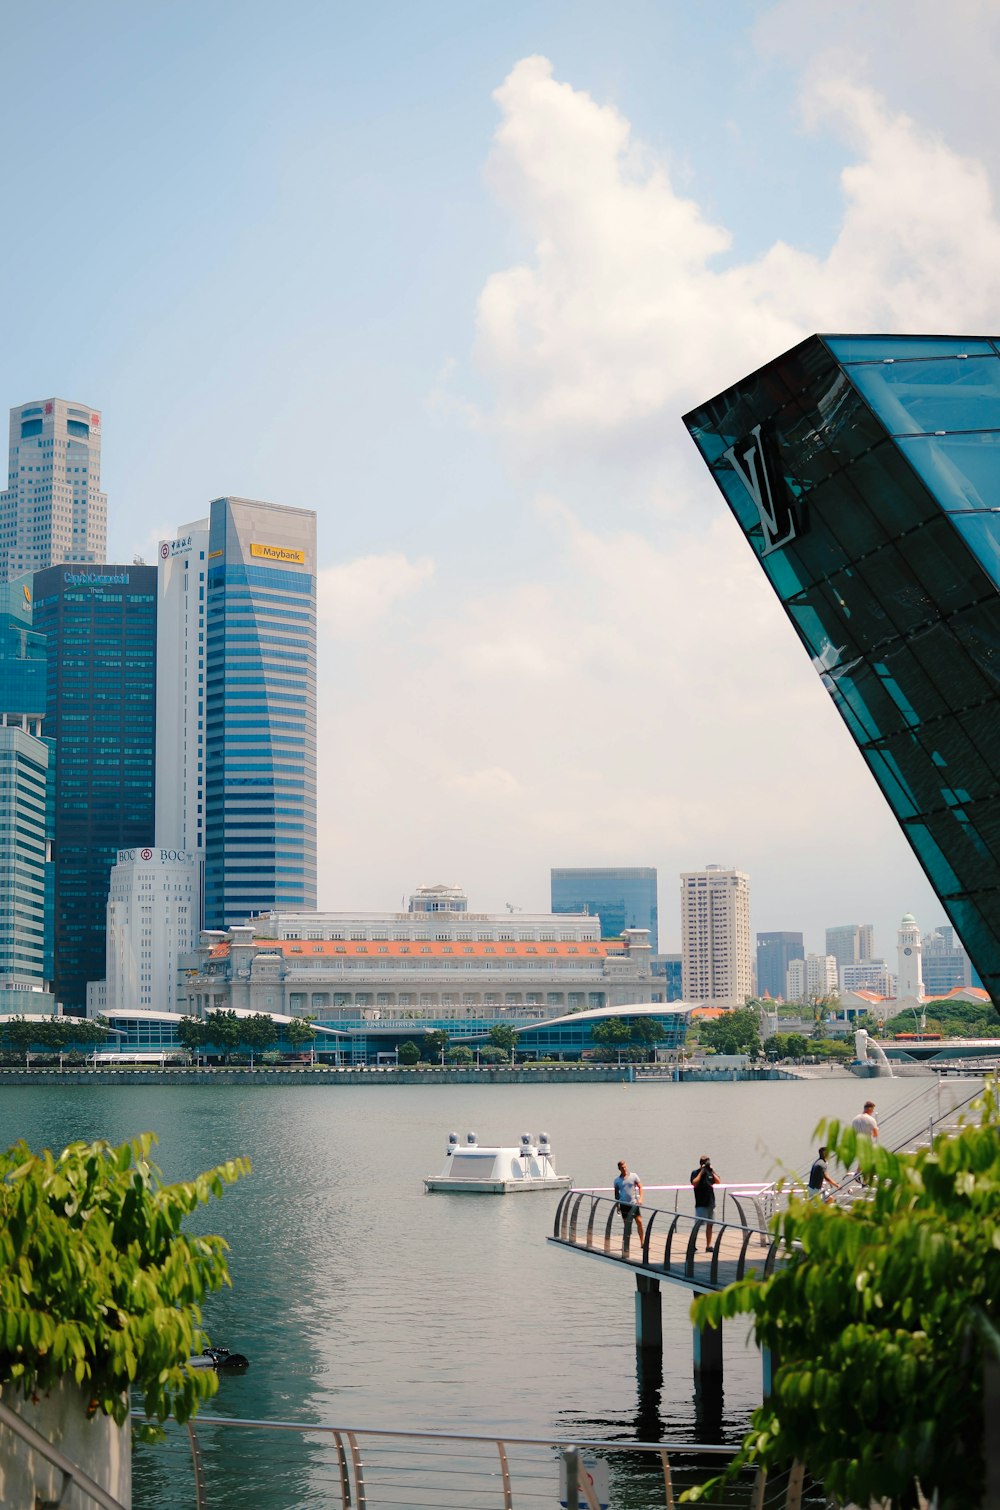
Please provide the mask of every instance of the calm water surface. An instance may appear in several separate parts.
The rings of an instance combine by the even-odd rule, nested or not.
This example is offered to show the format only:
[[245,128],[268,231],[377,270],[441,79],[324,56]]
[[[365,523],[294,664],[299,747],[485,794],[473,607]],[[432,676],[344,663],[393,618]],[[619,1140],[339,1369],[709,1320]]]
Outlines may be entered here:
[[[871,1092],[883,1117],[930,1082],[831,1080],[815,1082],[553,1086],[268,1086],[4,1087],[0,1093],[0,1139],[58,1148],[74,1138],[122,1140],[149,1129],[160,1137],[156,1160],[170,1179],[186,1178],[229,1157],[249,1155],[254,1172],[209,1207],[199,1226],[227,1237],[234,1289],[208,1301],[204,1322],[213,1340],[251,1357],[248,1374],[223,1380],[212,1414],[364,1426],[679,1440],[736,1440],[759,1397],[759,1362],[742,1322],[728,1324],[723,1413],[707,1426],[695,1414],[687,1291],[663,1286],[664,1367],[662,1380],[637,1378],[632,1278],[546,1245],[558,1194],[503,1198],[424,1194],[422,1177],[442,1167],[448,1130],[477,1132],[482,1143],[516,1143],[521,1132],[549,1132],[558,1168],[583,1185],[609,1185],[621,1156],[651,1185],[684,1182],[701,1152],[709,1153],[722,1180],[756,1181],[808,1163],[819,1118],[853,1116]],[[297,1490],[243,1481],[232,1503],[250,1510],[314,1502]],[[167,1503],[161,1491],[146,1504]]]

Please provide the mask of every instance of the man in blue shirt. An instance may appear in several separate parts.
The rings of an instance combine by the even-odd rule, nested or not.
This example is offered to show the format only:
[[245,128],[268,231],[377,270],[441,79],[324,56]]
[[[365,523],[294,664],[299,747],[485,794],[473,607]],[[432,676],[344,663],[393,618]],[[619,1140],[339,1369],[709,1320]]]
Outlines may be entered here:
[[627,1242],[630,1221],[634,1221],[640,1242],[644,1241],[644,1230],[640,1210],[642,1199],[642,1183],[637,1173],[630,1173],[625,1161],[618,1161],[619,1174],[614,1182],[614,1192],[625,1226],[625,1234]]

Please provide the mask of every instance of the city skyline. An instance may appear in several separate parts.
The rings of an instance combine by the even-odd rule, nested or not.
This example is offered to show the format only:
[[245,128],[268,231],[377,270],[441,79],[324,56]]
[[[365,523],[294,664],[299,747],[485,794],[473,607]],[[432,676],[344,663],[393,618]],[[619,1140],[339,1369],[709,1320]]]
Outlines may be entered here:
[[[19,290],[0,367],[8,406],[54,392],[85,396],[102,415],[109,560],[155,559],[155,544],[225,491],[319,510],[320,747],[325,753],[319,852],[321,907],[391,907],[397,882],[458,878],[489,906],[544,907],[550,867],[653,863],[665,881],[715,854],[753,877],[753,931],[798,929],[816,949],[825,928],[851,916],[873,921],[882,954],[906,911],[929,933],[945,918],[688,449],[678,418],[685,408],[815,328],[950,329],[992,325],[998,290],[997,150],[973,85],[996,73],[998,24],[959,4],[943,39],[934,8],[738,5],[721,18],[639,3],[627,29],[594,5],[509,10],[472,25],[459,5],[441,5],[432,24],[391,5],[394,27],[309,6],[291,29],[250,0],[240,22],[181,3],[164,24],[116,5],[85,17],[55,0],[44,75],[14,77],[3,103],[9,138],[32,142],[30,167],[9,163],[13,194],[63,170],[66,139],[82,140],[95,171],[36,204],[2,254],[8,287]],[[217,80],[234,66],[234,47],[249,91],[270,103],[260,116],[218,130]],[[33,17],[10,12],[0,26],[12,56],[34,44]],[[679,947],[679,916],[663,905],[660,947]],[[82,88],[84,59],[101,59],[101,98]],[[75,240],[67,277],[67,220],[100,228]]]

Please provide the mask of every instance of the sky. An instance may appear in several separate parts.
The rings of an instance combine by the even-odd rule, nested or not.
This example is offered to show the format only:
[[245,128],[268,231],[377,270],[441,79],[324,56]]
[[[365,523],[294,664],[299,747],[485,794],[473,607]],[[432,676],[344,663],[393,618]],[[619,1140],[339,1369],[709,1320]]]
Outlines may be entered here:
[[799,930],[820,951],[826,926],[873,921],[878,951],[894,962],[897,922],[910,911],[927,931],[946,918],[681,424],[680,415],[815,330],[954,332],[1000,331],[997,103],[1000,9],[994,0],[937,0],[682,4],[678,1],[376,0],[362,7],[336,0],[152,0],[0,8],[4,328],[0,409],[54,394],[101,408],[110,561],[154,560],[156,544],[225,493],[317,510],[319,550],[319,905],[326,910],[396,909],[417,884],[461,883],[474,910],[548,910],[550,866],[657,865],[662,949],[680,947],[678,873],[716,861],[750,873],[753,930]]

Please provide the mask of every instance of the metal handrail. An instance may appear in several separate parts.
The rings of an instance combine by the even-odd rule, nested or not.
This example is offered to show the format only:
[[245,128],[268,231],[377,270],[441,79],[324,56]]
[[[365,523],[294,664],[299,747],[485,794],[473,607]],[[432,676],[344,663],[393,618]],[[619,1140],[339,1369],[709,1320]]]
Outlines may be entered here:
[[0,1401],[0,1423],[63,1474],[63,1484],[58,1505],[64,1496],[67,1488],[72,1484],[104,1510],[126,1510],[120,1502],[25,1420],[4,1403]]
[[[518,1490],[511,1455],[522,1451],[521,1474],[562,1458],[568,1493],[564,1503],[582,1510],[599,1510],[598,1501],[583,1472],[583,1453],[618,1455],[653,1455],[663,1474],[664,1510],[673,1510],[676,1505],[671,1469],[686,1466],[689,1472],[707,1461],[722,1466],[733,1457],[734,1447],[683,1442],[658,1442],[519,1436],[381,1428],[351,1428],[340,1424],[199,1416],[185,1425],[196,1462],[203,1459],[199,1437],[215,1429],[287,1433],[330,1440],[336,1452],[335,1477],[328,1481],[334,1497],[327,1502],[346,1510],[375,1510],[377,1490],[385,1485],[384,1473],[403,1471],[372,1456],[380,1447],[391,1455],[393,1443],[411,1444],[417,1453],[406,1458],[407,1466],[425,1474],[433,1458],[419,1449],[440,1448],[454,1451],[439,1458],[442,1472],[455,1472],[455,1460],[472,1459],[473,1467],[462,1471],[482,1475],[481,1490],[488,1481],[504,1510],[516,1510],[519,1505],[538,1502],[532,1485]],[[764,1507],[766,1491],[773,1490],[763,1469],[757,1469],[747,1487],[750,1507]],[[203,1475],[195,1475],[195,1505],[198,1510],[208,1510],[209,1498]],[[780,1481],[772,1485],[786,1510],[797,1503],[790,1490],[780,1490]],[[523,1453],[541,1450],[555,1454],[554,1459],[523,1459]],[[481,1460],[467,1449],[489,1449]],[[494,1451],[496,1468],[488,1467]],[[399,1503],[378,1498],[378,1504]],[[122,1510],[113,1501],[110,1510]]]
[[[687,1281],[697,1278],[694,1263],[700,1230],[710,1224],[704,1218],[645,1203],[641,1207],[644,1230],[639,1261],[643,1268],[657,1275],[682,1277]],[[572,1188],[562,1194],[554,1215],[551,1240],[615,1258],[618,1245],[611,1239],[620,1204],[611,1197],[592,1190]],[[720,1259],[727,1263],[734,1262],[720,1252],[726,1233],[740,1233],[740,1249],[735,1261],[737,1279],[743,1279],[747,1269],[747,1255],[751,1240],[757,1236],[761,1248],[767,1249],[764,1261],[765,1272],[770,1272],[784,1243],[765,1228],[752,1226],[744,1218],[739,1224],[713,1219],[711,1223],[717,1234],[713,1244],[709,1283],[718,1285]],[[662,1262],[650,1259],[651,1237],[659,1214],[670,1220]],[[632,1219],[627,1219],[622,1234],[621,1261],[630,1262]],[[684,1258],[675,1265],[672,1261],[673,1242],[679,1229],[686,1237]],[[580,1208],[585,1201],[590,1202],[585,1239],[579,1238]],[[596,1221],[602,1206],[607,1206],[607,1216],[603,1223]],[[598,1243],[594,1241],[595,1227],[599,1232],[602,1225],[603,1231]],[[738,1202],[734,1203],[743,1219],[743,1211]]]

